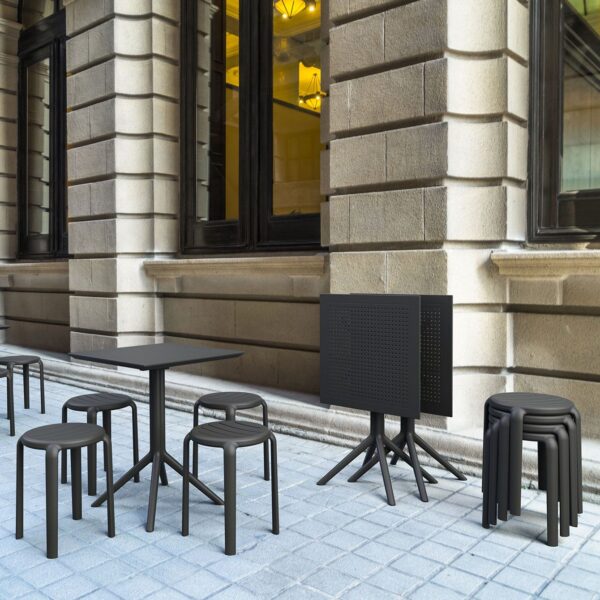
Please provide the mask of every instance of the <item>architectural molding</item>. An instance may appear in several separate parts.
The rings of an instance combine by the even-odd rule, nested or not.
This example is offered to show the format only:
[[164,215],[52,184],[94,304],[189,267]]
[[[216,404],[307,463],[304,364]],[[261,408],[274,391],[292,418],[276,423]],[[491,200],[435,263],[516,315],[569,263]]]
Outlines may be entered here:
[[58,260],[56,261],[24,262],[14,262],[0,263],[0,276],[6,276],[25,273],[34,275],[41,274],[57,273],[64,274],[68,274],[69,268],[69,264],[68,260]]
[[159,279],[179,278],[183,276],[190,276],[219,275],[229,277],[238,275],[247,276],[252,274],[263,275],[310,276],[323,276],[327,273],[328,265],[328,255],[324,254],[310,255],[278,256],[207,258],[193,258],[148,260],[144,262],[144,269],[149,276]]
[[562,278],[571,275],[600,275],[600,250],[555,250],[549,251],[543,250],[524,250],[515,252],[501,251],[492,251],[491,256],[492,262],[498,267],[500,275],[515,278]]

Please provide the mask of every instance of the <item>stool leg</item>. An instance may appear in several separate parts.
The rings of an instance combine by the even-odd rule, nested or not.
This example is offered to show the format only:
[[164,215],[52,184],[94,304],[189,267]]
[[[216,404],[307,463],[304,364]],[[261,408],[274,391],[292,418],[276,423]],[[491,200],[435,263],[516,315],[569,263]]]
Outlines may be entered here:
[[163,486],[167,486],[168,484],[168,480],[165,463],[161,461],[160,470],[160,477],[161,485]]
[[556,434],[558,445],[559,491],[560,513],[560,535],[563,537],[569,537],[570,515],[569,462],[569,451],[568,436],[564,427],[559,426]]
[[[197,479],[198,475],[198,445],[194,441],[193,446],[193,474]],[[193,428],[197,427],[199,423],[199,405],[197,402],[194,407],[193,422]]]
[[23,535],[24,505],[24,448],[22,442],[19,440],[17,444],[17,467],[16,490],[16,539],[21,539]]
[[575,407],[571,410],[571,414],[575,422],[577,433],[577,442],[578,452],[577,459],[578,467],[577,471],[578,485],[577,484],[578,499],[577,512],[582,515],[583,511],[582,481],[582,442],[581,419],[579,411]]
[[489,495],[488,508],[488,520],[491,525],[497,525],[497,496],[498,464],[498,445],[499,423],[495,422],[491,428],[491,434],[489,450],[489,487],[488,491]]
[[548,460],[547,467],[547,546],[558,546],[558,482],[559,478],[558,461],[558,446],[554,437],[549,437],[547,442],[546,451],[546,455]]
[[[485,451],[485,436],[489,429],[489,399],[485,401],[484,408],[483,428],[484,440],[484,453]],[[483,491],[485,494],[484,480],[482,476],[482,493]]]
[[[67,481],[67,454],[69,454],[65,451],[61,453],[61,483],[66,485]],[[62,408],[62,423],[67,423],[68,419],[68,409],[65,403]]]
[[538,442],[538,488],[541,492],[547,489],[546,478],[546,462],[545,449],[546,451],[545,443],[541,442]]
[[46,520],[47,542],[47,558],[57,558],[58,554],[58,455],[59,449],[55,446],[50,446],[46,451]]
[[490,496],[489,492],[490,470],[490,448],[492,431],[489,427],[484,431],[483,446],[483,460],[482,483],[483,498],[482,515],[482,528],[490,529],[489,510]]
[[[96,445],[94,444],[88,446],[87,454],[88,460],[88,496],[95,496],[97,492],[96,481],[97,476],[96,472],[97,454]],[[87,423],[92,424],[97,424],[97,415],[96,411],[92,409],[87,411]]]
[[108,529],[108,537],[115,537],[115,521],[114,500],[113,477],[112,450],[111,437],[105,434],[103,442],[104,447],[103,452],[106,459],[106,473],[107,495],[107,507]]
[[511,410],[510,419],[510,458],[509,469],[510,475],[509,498],[509,508],[512,514],[516,516],[521,515],[521,492],[522,470],[522,448],[524,411],[519,408]]
[[271,447],[271,484],[272,506],[272,532],[277,535],[280,533],[279,515],[278,486],[277,450],[277,446],[276,439],[273,433],[271,433],[269,438]]
[[[139,452],[138,431],[137,412],[137,408],[134,402],[131,403],[132,417],[132,430],[133,452],[133,465],[135,466],[139,461]],[[139,482],[140,480],[139,471],[136,471],[136,474],[134,476],[134,482]]]
[[[82,518],[82,494],[81,471],[81,448],[73,448],[71,451],[71,471],[72,489],[72,516],[74,520],[78,520]],[[67,450],[62,450],[62,456],[66,455]]]
[[[110,437],[112,436],[112,426],[111,411],[106,410],[102,412],[102,417],[103,427],[107,435]],[[107,469],[107,463],[106,456],[103,456],[103,467],[105,472]]]
[[499,427],[499,450],[498,473],[498,487],[497,491],[498,501],[498,519],[505,521],[508,519],[509,476],[508,464],[509,458],[509,423],[507,419],[503,417]]
[[23,379],[24,393],[24,408],[29,410],[30,406],[29,380],[29,365],[23,365],[22,375]]
[[225,491],[224,497],[225,505],[225,555],[236,555],[236,447],[228,443],[224,449],[224,465]]
[[12,366],[9,365],[7,368],[7,409],[9,421],[10,436],[15,436],[15,422],[14,399],[13,372]]
[[578,527],[578,463],[577,458],[578,454],[577,435],[576,426],[574,422],[570,417],[565,417],[564,423],[568,433],[569,443],[569,469],[570,505],[571,513],[570,524],[574,527]]
[[44,372],[44,365],[41,359],[39,362],[39,369],[40,391],[41,414],[45,414],[45,395]]
[[[263,451],[264,473],[264,480],[267,481],[269,480],[269,442],[265,441],[263,445]],[[262,401],[263,415],[263,424],[267,429],[269,428],[268,409],[266,402]]]
[[[182,536],[189,536],[189,451],[190,437],[189,435],[184,439],[183,452],[183,478],[182,501]],[[194,449],[197,450],[197,444],[194,443]],[[197,459],[197,454],[195,458]]]

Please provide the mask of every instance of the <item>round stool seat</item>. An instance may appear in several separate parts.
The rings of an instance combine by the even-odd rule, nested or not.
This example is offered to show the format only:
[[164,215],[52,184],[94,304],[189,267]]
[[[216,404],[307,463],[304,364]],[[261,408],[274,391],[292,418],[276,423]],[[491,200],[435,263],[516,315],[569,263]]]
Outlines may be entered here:
[[51,446],[58,446],[62,449],[68,449],[82,447],[96,444],[104,439],[105,433],[103,428],[97,425],[82,423],[63,423],[43,426],[32,429],[24,433],[20,439],[24,446],[36,449],[45,449]]
[[225,410],[228,408],[233,408],[237,410],[247,409],[259,406],[263,403],[263,399],[258,394],[242,392],[217,392],[204,395],[197,401],[203,406],[207,408],[219,410]]
[[536,393],[532,393],[512,392],[514,393],[502,393],[491,396],[488,401],[493,408],[509,413],[512,409],[519,408],[523,409],[527,414],[543,416],[547,416],[568,415],[574,407],[573,403],[569,400],[558,396]]
[[194,428],[190,433],[191,438],[193,442],[206,446],[221,447],[232,444],[238,447],[242,447],[260,444],[264,443],[269,437],[270,431],[267,427],[260,425],[251,423],[235,421],[220,421],[200,425]]
[[13,365],[21,366],[33,364],[40,362],[40,357],[33,355],[14,355],[16,356],[0,357],[0,365]]
[[132,401],[130,397],[124,394],[112,393],[106,393],[97,393],[85,394],[73,397],[66,401],[65,406],[70,409],[77,411],[86,411],[90,409],[97,409],[98,411],[109,410],[116,410],[130,406]]

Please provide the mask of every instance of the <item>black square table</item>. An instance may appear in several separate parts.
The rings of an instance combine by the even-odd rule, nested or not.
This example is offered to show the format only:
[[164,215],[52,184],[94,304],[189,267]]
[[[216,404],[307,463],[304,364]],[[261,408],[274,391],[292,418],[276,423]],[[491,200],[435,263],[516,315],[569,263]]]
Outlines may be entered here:
[[[132,368],[149,372],[150,451],[114,484],[114,493],[151,463],[152,471],[146,531],[150,532],[154,530],[159,478],[164,486],[168,484],[165,465],[169,466],[183,477],[183,466],[166,450],[165,435],[165,371],[171,367],[238,357],[242,355],[242,351],[167,343],[117,348],[90,352],[74,352],[69,355],[77,359]],[[214,502],[222,505],[224,501],[190,473],[190,482]],[[107,497],[105,492],[91,505],[96,507],[101,505]]]

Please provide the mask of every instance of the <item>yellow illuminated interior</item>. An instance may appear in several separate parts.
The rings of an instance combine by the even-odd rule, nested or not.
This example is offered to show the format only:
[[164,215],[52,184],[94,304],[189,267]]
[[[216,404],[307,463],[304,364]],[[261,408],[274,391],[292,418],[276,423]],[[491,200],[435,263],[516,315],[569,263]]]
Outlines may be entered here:
[[[320,193],[320,155],[322,147],[320,141],[321,82],[320,43],[321,2],[295,2],[294,6],[287,0],[285,5],[294,11],[291,19],[280,4],[274,4],[273,13],[273,214],[277,216],[319,213],[322,199]],[[225,216],[227,220],[237,219],[239,214],[239,51],[239,0],[227,0],[225,6],[227,19],[225,49],[226,54],[225,135]]]
[[593,29],[598,33],[600,33],[600,0],[568,0],[568,2],[574,10],[584,17],[584,18]]
[[304,0],[277,0],[274,4],[275,8],[283,18],[292,18],[296,16],[306,9],[306,4]]

